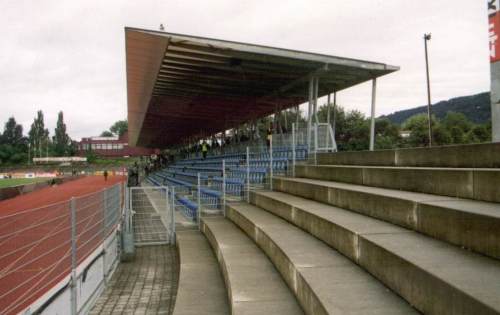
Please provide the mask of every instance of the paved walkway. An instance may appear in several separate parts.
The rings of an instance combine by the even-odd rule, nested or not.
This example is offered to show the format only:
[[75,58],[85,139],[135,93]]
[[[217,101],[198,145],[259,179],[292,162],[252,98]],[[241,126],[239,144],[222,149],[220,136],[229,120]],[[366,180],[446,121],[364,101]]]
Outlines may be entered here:
[[176,246],[164,245],[160,246],[148,246],[136,248],[136,257],[134,261],[127,263],[121,263],[109,283],[106,290],[102,294],[89,314],[95,315],[108,314],[171,314],[174,308],[178,281],[178,260]]

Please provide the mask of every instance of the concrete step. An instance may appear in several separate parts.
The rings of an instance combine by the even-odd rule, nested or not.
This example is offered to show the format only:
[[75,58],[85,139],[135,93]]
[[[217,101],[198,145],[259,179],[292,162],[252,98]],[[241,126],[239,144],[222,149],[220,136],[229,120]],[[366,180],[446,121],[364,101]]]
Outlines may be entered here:
[[338,314],[418,314],[407,302],[391,291],[372,276],[340,253],[331,249],[328,245],[280,218],[255,206],[244,203],[227,205],[227,217],[247,233],[263,250],[281,274],[307,314],[315,315]]
[[299,178],[288,178],[278,177],[274,179],[273,186],[275,190],[353,211],[392,223],[474,251],[500,260],[500,204],[412,192],[319,180]]
[[201,222],[201,229],[208,239],[218,259],[227,288],[232,314],[256,315],[265,314],[287,315],[304,314],[299,304],[276,269],[263,252],[235,225],[225,218],[203,218]]
[[500,314],[500,261],[470,252],[401,227],[363,215],[310,200],[278,192],[253,192],[250,200],[257,206],[279,216],[301,228],[323,241],[361,266],[423,313],[428,314]]
[[231,314],[225,286],[216,258],[205,236],[200,231],[177,231],[176,236],[176,242],[179,254],[180,265],[178,290],[173,315],[196,315],[200,314],[215,315]]
[[483,168],[500,168],[500,143],[486,143],[484,144],[456,145],[427,148],[416,148],[370,151],[354,151],[331,153],[322,153],[317,155],[317,164],[348,165],[394,166],[429,167],[460,167]]
[[296,165],[296,177],[326,180],[370,186],[425,193],[493,202],[500,202],[500,169],[458,168],[401,167],[356,166],[336,165]]

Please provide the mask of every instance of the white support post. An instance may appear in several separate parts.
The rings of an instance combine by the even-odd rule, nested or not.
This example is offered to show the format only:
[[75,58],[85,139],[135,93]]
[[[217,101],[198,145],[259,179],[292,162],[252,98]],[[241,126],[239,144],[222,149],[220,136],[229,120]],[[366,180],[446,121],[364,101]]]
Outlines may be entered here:
[[226,217],[226,174],[225,159],[223,159],[222,162],[222,194],[223,196],[222,205],[224,217]]
[[319,88],[319,77],[316,77],[314,83],[314,118],[317,125],[319,122],[318,116],[317,113],[317,107]]
[[246,148],[246,189],[246,199],[249,204],[250,201],[250,150],[248,146]]
[[295,141],[296,143],[295,134],[295,127],[296,127],[295,123],[292,123],[292,177],[295,177],[295,172],[296,154],[296,146]]
[[77,265],[77,229],[76,206],[76,202],[73,196],[70,201],[71,221],[71,283],[70,287],[71,289],[70,293],[71,309],[71,315],[77,315],[77,277],[76,273]]
[[166,226],[167,231],[166,231],[168,239],[170,244],[173,244],[173,237],[171,227],[171,223],[170,221],[170,226],[169,228],[169,224],[168,220],[171,219],[169,215],[169,207],[170,209],[169,200],[169,187],[167,186],[165,186],[165,211],[166,209],[165,218]]
[[299,121],[300,109],[298,104],[296,107],[296,124],[297,126],[299,125]]
[[270,145],[270,149],[269,147],[270,153],[270,190],[273,190],[273,138],[271,138]]
[[308,101],[309,99],[308,106],[308,110],[307,129],[307,141],[308,149],[310,152],[311,146],[311,141],[310,143],[311,133],[311,120],[312,114],[313,94],[313,81],[314,81],[313,77],[310,77],[309,82],[309,94]]
[[370,148],[369,146],[370,151],[374,151],[375,139],[375,117],[376,97],[376,79],[375,77],[372,81],[372,90],[371,111],[371,117],[370,138]]
[[[330,124],[331,118],[330,120],[331,112],[331,93],[328,93],[327,98],[327,124],[328,128],[330,128]],[[328,147],[329,140],[329,136],[328,129],[327,132],[325,134],[325,143]],[[332,145],[333,147],[333,142]]]
[[318,142],[318,125],[319,124],[315,123],[314,128],[314,164],[317,165],[317,160]]
[[327,123],[330,124],[331,108],[331,93],[328,93],[327,98]]
[[333,137],[335,140],[336,128],[336,115],[337,95],[336,97],[337,93],[338,92],[334,92],[333,97],[333,114],[332,125]]
[[201,179],[199,171],[197,174],[197,207],[198,211],[197,216],[198,228],[201,229]]
[[171,186],[171,201],[172,199],[171,206],[171,228],[173,235],[173,243],[175,243],[175,186]]

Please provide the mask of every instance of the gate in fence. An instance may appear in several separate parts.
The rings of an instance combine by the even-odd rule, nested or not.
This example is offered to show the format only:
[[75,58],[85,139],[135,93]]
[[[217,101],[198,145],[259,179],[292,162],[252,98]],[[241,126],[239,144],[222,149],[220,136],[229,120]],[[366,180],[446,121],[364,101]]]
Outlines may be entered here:
[[171,244],[175,243],[175,215],[169,202],[169,188],[165,186],[145,186],[143,187],[133,187],[129,188],[129,202],[128,206],[131,225],[134,233],[134,241],[136,246]]

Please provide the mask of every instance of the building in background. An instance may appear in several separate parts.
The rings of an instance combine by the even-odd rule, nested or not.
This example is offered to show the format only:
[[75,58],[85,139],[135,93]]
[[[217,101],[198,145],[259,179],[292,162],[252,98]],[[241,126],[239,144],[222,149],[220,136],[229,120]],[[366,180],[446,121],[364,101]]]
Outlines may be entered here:
[[90,150],[99,157],[118,157],[141,156],[148,156],[161,153],[158,149],[154,149],[141,147],[131,147],[128,143],[128,133],[126,132],[120,137],[116,136],[108,137],[96,137],[82,138],[80,142],[78,142],[78,156],[85,156],[88,152]]

